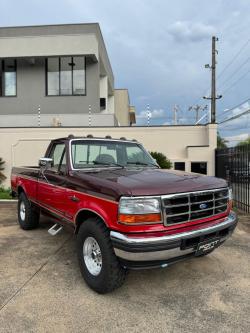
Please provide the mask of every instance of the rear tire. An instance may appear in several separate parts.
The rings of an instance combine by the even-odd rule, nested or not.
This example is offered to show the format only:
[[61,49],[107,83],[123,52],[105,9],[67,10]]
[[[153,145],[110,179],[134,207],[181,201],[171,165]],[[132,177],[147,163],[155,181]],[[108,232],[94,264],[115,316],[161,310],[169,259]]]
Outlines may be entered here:
[[21,228],[25,230],[29,230],[37,228],[39,225],[40,214],[38,210],[34,207],[28,199],[26,195],[22,192],[19,196],[18,201],[18,220]]
[[81,224],[77,238],[77,252],[81,273],[85,281],[89,287],[98,293],[103,294],[107,293],[121,286],[124,282],[127,271],[120,265],[119,261],[114,252],[110,238],[109,231],[100,219],[96,218],[89,218]]

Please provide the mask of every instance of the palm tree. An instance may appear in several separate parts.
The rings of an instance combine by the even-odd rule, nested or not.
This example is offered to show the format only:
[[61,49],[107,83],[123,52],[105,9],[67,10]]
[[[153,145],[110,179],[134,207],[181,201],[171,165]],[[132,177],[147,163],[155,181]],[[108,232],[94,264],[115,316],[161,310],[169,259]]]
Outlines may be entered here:
[[227,145],[228,141],[221,137],[221,136],[218,131],[217,136],[217,148],[227,148]]
[[4,162],[5,163],[1,157],[0,158],[0,185],[2,181],[6,179],[5,175],[1,172],[4,170],[3,164],[4,166]]

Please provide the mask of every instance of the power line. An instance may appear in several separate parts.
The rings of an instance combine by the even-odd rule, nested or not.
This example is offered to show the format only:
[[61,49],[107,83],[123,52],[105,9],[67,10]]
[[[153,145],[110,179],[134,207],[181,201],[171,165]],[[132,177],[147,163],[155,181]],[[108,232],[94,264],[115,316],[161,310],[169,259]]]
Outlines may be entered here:
[[228,91],[234,86],[247,75],[250,71],[250,68],[248,71],[243,74],[243,75],[230,85],[227,89],[223,91],[223,95],[225,95],[227,91]]
[[223,69],[219,74],[217,78],[218,79],[222,76],[225,71],[231,66],[241,53],[246,47],[250,41],[250,39],[247,40],[247,41],[236,54],[232,59]]
[[247,61],[245,61],[239,66],[237,68],[227,79],[223,81],[219,87],[220,90],[234,75],[235,77],[235,73],[236,75],[240,69],[248,62],[249,62],[250,58],[249,56],[246,60]]
[[[241,106],[247,102],[249,102],[250,104],[250,98],[247,99],[233,107],[232,107],[229,109],[227,109],[227,112],[233,111],[234,110]],[[220,114],[220,115],[217,116],[219,117],[224,116],[224,114]]]
[[219,124],[218,122],[219,125],[224,123],[238,118],[249,113],[250,113],[250,109],[247,110],[240,114],[234,116],[230,118],[220,122]]

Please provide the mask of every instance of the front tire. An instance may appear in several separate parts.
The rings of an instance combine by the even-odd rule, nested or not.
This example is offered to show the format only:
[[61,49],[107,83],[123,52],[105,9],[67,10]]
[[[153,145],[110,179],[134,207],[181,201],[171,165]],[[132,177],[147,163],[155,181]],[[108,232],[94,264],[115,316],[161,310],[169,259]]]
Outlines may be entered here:
[[39,213],[32,205],[25,194],[25,193],[22,192],[19,196],[18,201],[18,220],[21,228],[25,230],[29,230],[37,228],[39,225],[39,221],[40,215]]
[[107,293],[121,286],[124,282],[126,274],[126,270],[122,267],[114,253],[113,247],[110,238],[109,231],[99,218],[90,218],[82,223],[77,236],[77,252],[81,273],[85,281],[89,287],[98,293],[103,294]]

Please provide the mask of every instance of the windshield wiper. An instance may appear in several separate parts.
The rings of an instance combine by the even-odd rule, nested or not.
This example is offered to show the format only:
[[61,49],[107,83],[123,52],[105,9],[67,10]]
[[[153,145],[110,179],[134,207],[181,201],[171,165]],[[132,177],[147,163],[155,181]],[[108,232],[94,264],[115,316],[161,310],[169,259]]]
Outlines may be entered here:
[[149,163],[139,162],[141,161],[136,161],[134,162],[127,162],[127,164],[141,165],[144,166],[153,166],[159,168],[159,166],[153,163],[147,162]]
[[112,166],[117,166],[123,168],[125,168],[125,166],[117,163],[109,163],[97,161],[93,161],[93,164],[97,165]]

